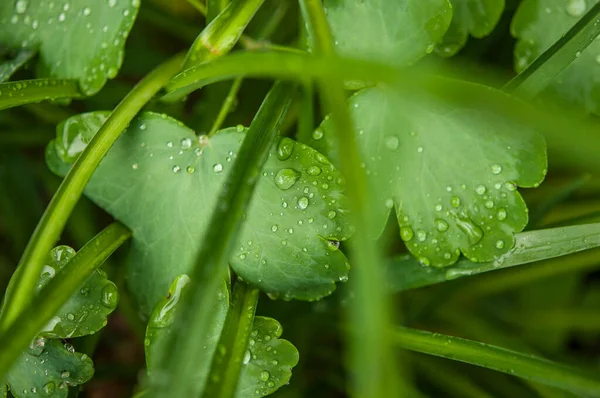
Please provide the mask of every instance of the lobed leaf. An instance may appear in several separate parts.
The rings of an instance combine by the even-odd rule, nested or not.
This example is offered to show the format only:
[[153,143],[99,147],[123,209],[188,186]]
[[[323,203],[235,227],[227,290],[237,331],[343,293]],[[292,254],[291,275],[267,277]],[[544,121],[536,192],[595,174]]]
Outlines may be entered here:
[[[598,0],[525,0],[520,5],[512,21],[511,32],[518,40],[514,51],[515,55],[514,65],[517,72],[522,72],[539,56],[550,47],[559,39],[592,7],[596,4]],[[570,103],[583,106],[588,112],[600,113],[600,42],[594,40],[585,51],[577,53],[577,57],[546,90]]]
[[8,0],[0,3],[0,44],[15,49],[32,49],[39,50],[40,60],[37,73],[43,77],[48,76],[61,79],[77,79],[83,92],[88,95],[94,94],[101,89],[107,79],[115,77],[123,59],[123,49],[126,38],[133,24],[140,4],[140,0],[63,0],[56,1],[35,0]]
[[[40,335],[57,338],[70,338],[83,336],[95,333],[106,325],[108,315],[116,309],[118,298],[118,293],[116,285],[108,280],[104,271],[97,269],[87,280],[83,286],[65,303],[44,328]],[[58,246],[51,251],[43,268],[37,290],[39,291],[49,283],[67,264],[76,254],[75,250],[67,246]]]
[[[461,90],[467,97],[481,100],[460,104],[448,102],[436,95],[412,92],[408,95],[395,89],[380,87],[363,90],[351,97],[349,101],[355,124],[365,172],[369,178],[374,202],[379,205],[373,209],[376,236],[382,231],[391,210],[395,208],[402,238],[411,252],[422,264],[442,267],[454,264],[462,253],[473,262],[491,261],[509,251],[514,245],[514,233],[523,230],[527,223],[527,207],[515,188],[538,186],[546,172],[546,158],[544,138],[535,131],[497,113],[484,102],[486,98],[502,101],[510,99],[507,95],[471,83],[450,83],[454,89]],[[337,160],[340,155],[335,153],[330,137],[331,122],[327,118],[311,137],[302,137],[309,144]]]
[[374,0],[370,1],[354,0],[324,0],[324,6],[334,39],[337,53],[343,56],[373,60],[393,64],[397,66],[408,66],[434,50],[435,45],[443,36],[450,23],[452,16],[452,10],[448,0]]
[[443,37],[436,47],[436,52],[443,56],[451,56],[457,53],[466,43],[469,35],[478,38],[483,38],[491,33],[499,21],[505,6],[505,0],[451,0],[452,8],[452,20],[448,29]]
[[[181,123],[164,115],[146,113],[134,121],[109,152],[96,171],[86,189],[86,195],[133,230],[133,242],[128,267],[129,281],[143,312],[148,314],[176,276],[189,271],[193,257],[201,245],[201,240],[219,191],[231,166],[244,135],[242,127],[223,130],[211,138],[204,136],[198,137]],[[325,157],[305,145],[284,137],[272,150],[264,167],[242,230],[238,248],[230,262],[237,275],[273,295],[281,295],[285,298],[316,299],[333,292],[336,282],[346,280],[349,267],[345,257],[338,249],[339,242],[349,237],[352,231],[347,220],[347,199],[344,195],[344,180]],[[72,148],[83,148],[103,116],[98,112],[73,117],[59,126],[57,140],[50,144],[47,151],[48,164],[55,173],[64,176],[77,152]],[[60,153],[69,155],[61,158]]]
[[68,394],[68,387],[80,385],[91,379],[94,372],[92,361],[87,355],[75,352],[72,346],[67,344],[63,345],[60,341],[38,338],[33,342],[28,351],[21,355],[8,374],[6,382],[12,395],[16,398],[23,398],[38,394],[47,397],[66,398]]

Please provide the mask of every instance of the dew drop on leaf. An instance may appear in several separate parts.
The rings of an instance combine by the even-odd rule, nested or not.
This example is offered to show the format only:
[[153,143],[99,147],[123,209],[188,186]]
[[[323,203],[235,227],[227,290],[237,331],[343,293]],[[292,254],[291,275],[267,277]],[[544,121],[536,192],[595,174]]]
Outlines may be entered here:
[[263,381],[267,381],[270,377],[270,376],[269,372],[266,371],[262,371],[260,374],[260,379]]
[[507,213],[506,209],[502,208],[500,208],[497,213],[497,216],[498,220],[505,220],[507,217]]
[[307,169],[307,173],[312,176],[316,176],[320,175],[322,171],[321,168],[315,165],[311,166]]
[[402,227],[400,233],[401,231],[401,237],[403,241],[409,241],[414,237],[414,233],[411,227]]
[[447,231],[449,227],[448,223],[444,220],[440,219],[436,219],[436,226],[438,231],[442,232]]
[[491,169],[492,173],[496,175],[501,173],[502,169],[501,165],[495,164],[491,166]]
[[298,205],[300,209],[305,209],[308,207],[309,203],[309,199],[303,196],[298,199]]
[[284,160],[288,159],[291,155],[293,151],[295,143],[293,140],[287,137],[283,137],[279,142],[277,149],[277,155],[278,159],[283,161]]
[[43,386],[42,391],[45,394],[43,395],[49,396],[53,395],[55,391],[55,384],[52,382],[48,382],[50,383],[47,383]]
[[324,134],[323,135],[323,131],[321,128],[317,128],[317,129],[313,131],[312,135],[313,139],[318,140],[322,139]]
[[567,5],[567,13],[572,16],[575,17],[581,17],[584,13],[586,10],[586,1],[584,0],[568,0]]
[[500,249],[504,248],[505,244],[503,240],[498,240],[496,243],[496,248]]
[[464,219],[459,217],[455,219],[457,225],[468,237],[470,244],[473,245],[477,244],[483,237],[483,232],[481,228],[476,225],[469,219]]
[[118,292],[116,286],[112,283],[108,283],[102,290],[102,298],[101,300],[103,305],[108,308],[115,308],[118,300]]
[[213,172],[218,173],[222,172],[223,171],[223,167],[222,164],[218,163],[213,166]]
[[181,167],[178,165],[174,165],[172,168],[172,172],[176,174],[177,174],[181,171]]
[[387,149],[394,151],[398,149],[399,145],[399,139],[395,136],[390,136],[385,138],[385,145]]
[[300,173],[294,169],[286,168],[278,171],[275,177],[275,183],[277,187],[283,190],[286,190],[292,187],[300,177]]

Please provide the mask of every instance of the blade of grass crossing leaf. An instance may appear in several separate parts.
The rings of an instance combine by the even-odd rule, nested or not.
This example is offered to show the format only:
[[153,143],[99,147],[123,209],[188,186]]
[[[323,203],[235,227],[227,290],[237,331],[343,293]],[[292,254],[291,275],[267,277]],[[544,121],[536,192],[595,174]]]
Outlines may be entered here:
[[191,276],[190,288],[184,297],[183,305],[176,315],[173,331],[159,356],[157,374],[161,375],[151,380],[151,395],[155,397],[189,396],[196,389],[193,378],[195,362],[199,360],[197,353],[205,345],[203,337],[207,335],[206,329],[212,314],[212,302],[206,297],[216,297],[217,289],[227,272],[227,263],[241,227],[241,221],[251,198],[259,173],[274,142],[291,100],[292,89],[289,84],[277,83],[268,94],[250,126],[232,169],[221,190],[217,206],[212,213],[210,225],[204,238],[202,248],[196,257],[195,266]]
[[27,346],[62,306],[81,286],[97,268],[101,266],[108,257],[130,237],[131,233],[126,227],[116,221],[107,227],[83,247],[79,251],[71,260],[25,308],[19,314],[11,325],[0,334],[1,341],[11,341],[0,352],[0,379],[4,380],[3,376],[7,373],[13,363],[22,353]]
[[446,335],[402,327],[398,327],[391,332],[398,346],[405,349],[454,360],[502,372],[586,396],[593,397],[600,397],[600,378],[598,374],[587,372],[565,365],[553,362],[537,356],[522,353],[487,344]]
[[535,97],[543,90],[566,68],[575,60],[582,51],[600,35],[600,3],[597,3],[561,38],[547,50],[543,53],[526,69],[505,85],[505,90],[515,95],[524,99],[531,99]]
[[586,250],[592,249],[600,246],[600,223],[581,225],[525,232],[517,234],[515,247],[511,251],[491,262],[481,263],[475,263],[465,259],[460,260],[456,265],[439,269],[422,266],[417,259],[409,255],[400,256],[388,263],[387,285],[391,291],[396,292],[430,285],[467,276],[508,268],[567,255]]
[[209,137],[215,134],[221,126],[229,113],[233,110],[231,109],[236,100],[237,95],[242,83],[243,79],[239,77],[234,80],[217,116],[214,122],[208,135]]
[[235,283],[228,314],[219,343],[219,347],[229,347],[225,350],[217,351],[213,359],[207,384],[204,394],[205,398],[224,398],[233,397],[236,391],[244,358],[252,330],[253,322],[259,294],[258,290],[239,281]]
[[46,100],[52,100],[68,98],[76,98],[80,96],[79,85],[76,80],[49,79],[41,79],[27,80],[4,83],[0,83],[0,110],[6,109],[26,104],[40,102]]
[[[394,355],[389,348],[391,343],[384,333],[391,321],[391,313],[385,291],[379,287],[384,283],[384,277],[379,266],[381,258],[376,242],[369,238],[370,219],[365,176],[360,166],[360,156],[354,132],[354,126],[347,108],[342,80],[321,79],[317,81],[326,109],[332,112],[332,117],[335,127],[335,136],[340,153],[345,153],[341,160],[341,169],[348,182],[348,194],[354,214],[356,233],[350,245],[350,251],[355,264],[354,286],[356,290],[356,298],[348,314],[350,323],[357,326],[349,336],[350,366],[352,372],[354,395],[360,397],[382,397],[399,396],[398,384],[404,384],[398,380],[398,370]],[[333,41],[322,5],[320,0],[300,0],[300,6],[314,44],[315,52],[327,55],[334,55]]]
[[58,239],[72,211],[79,199],[85,186],[102,159],[119,136],[138,112],[166,83],[171,77],[179,71],[181,66],[182,56],[177,56],[158,67],[143,79],[121,102],[115,109],[91,141],[67,175],[56,192],[38,224],[21,259],[17,269],[12,278],[6,293],[2,315],[0,319],[0,327],[6,328],[30,301],[42,268],[45,257]]

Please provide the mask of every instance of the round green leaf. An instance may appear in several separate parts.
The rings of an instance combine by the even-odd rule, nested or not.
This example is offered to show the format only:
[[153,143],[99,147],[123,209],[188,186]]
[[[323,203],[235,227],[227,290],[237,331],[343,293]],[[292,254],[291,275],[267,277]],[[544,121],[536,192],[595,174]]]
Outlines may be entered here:
[[108,78],[114,78],[122,63],[125,40],[133,24],[140,4],[140,0],[64,0],[57,1],[38,0],[5,0],[0,3],[0,44],[17,49],[40,49],[40,62],[38,70],[42,76],[75,79],[79,80],[82,91],[86,94],[90,95],[100,90]]
[[[145,340],[145,345],[146,361],[150,377],[152,371],[155,366],[155,357],[165,341],[168,335],[172,332],[171,327],[175,319],[176,310],[189,281],[189,277],[185,274],[177,277],[170,288],[168,296],[161,299],[152,312],[147,325]],[[225,322],[229,306],[229,294],[226,283],[222,282],[220,288],[211,320],[211,332],[208,340],[209,344],[204,347],[204,355],[194,363],[196,370],[196,377],[195,381],[200,392],[206,381],[211,364],[212,358],[218,345],[220,336]]]
[[345,56],[385,62],[400,66],[404,66],[414,63],[428,53],[432,52],[436,43],[441,39],[449,25],[452,17],[452,10],[448,0],[324,0],[324,5],[335,42],[337,52]]
[[236,397],[240,398],[253,397],[261,397],[271,394],[289,382],[292,374],[292,368],[299,362],[299,354],[295,346],[288,341],[280,338],[283,330],[279,322],[272,318],[256,316],[254,320],[253,329],[249,342],[249,347],[244,359],[236,393]]
[[[511,249],[514,243],[514,233],[523,230],[528,220],[526,204],[516,190],[517,186],[530,187],[539,185],[546,172],[546,156],[544,139],[540,134],[496,113],[492,107],[480,106],[473,101],[462,108],[430,94],[410,92],[409,96],[388,88],[373,88],[360,91],[350,99],[350,107],[356,127],[364,168],[369,180],[375,205],[373,211],[378,232],[382,230],[391,210],[395,207],[402,238],[411,252],[424,264],[441,267],[455,263],[462,251],[471,261],[490,261]],[[338,158],[329,141],[330,120],[326,120],[306,142],[328,153],[332,159]],[[509,98],[503,94],[478,85],[458,82],[452,88],[460,91],[470,98]]]
[[[98,269],[90,277],[86,282],[63,306],[49,322],[40,335],[63,338],[70,338],[83,336],[95,333],[106,325],[108,315],[115,310],[118,300],[118,292],[115,284],[108,280],[105,273]],[[58,246],[51,251],[43,268],[38,286],[38,292],[75,256],[76,252],[68,246]]]
[[[164,115],[147,113],[136,119],[111,149],[94,174],[85,192],[89,197],[132,230],[133,240],[128,268],[128,280],[144,314],[148,314],[176,276],[189,271],[195,254],[202,243],[202,238],[223,182],[231,168],[244,135],[244,127],[219,131],[214,137],[198,137],[181,123]],[[230,261],[232,267],[241,278],[273,295],[281,295],[285,298],[316,299],[333,292],[336,282],[346,280],[349,266],[344,255],[337,249],[340,241],[349,237],[352,232],[347,219],[347,199],[344,195],[344,180],[325,157],[305,145],[284,137],[272,150],[260,176],[235,252]],[[64,176],[73,157],[59,157],[74,148],[73,142],[84,143],[95,133],[96,122],[86,123],[87,119],[103,118],[100,113],[78,115],[59,126],[58,138],[49,145],[47,152],[49,165],[54,172]],[[79,136],[64,132],[64,128],[77,125],[82,128]]]
[[466,43],[469,35],[478,38],[482,38],[491,33],[499,21],[505,6],[504,0],[451,0],[453,12],[452,20],[448,29],[441,41],[436,45],[436,52],[443,56],[451,56],[457,53]]
[[60,341],[38,338],[31,345],[28,351],[22,354],[8,373],[6,382],[12,395],[17,398],[36,396],[66,398],[68,394],[68,386],[76,386],[82,384],[91,379],[94,373],[92,360],[84,354],[75,352],[72,346],[67,344],[63,345]]
[[[525,0],[520,5],[512,21],[511,32],[518,40],[514,51],[515,57],[514,64],[517,72],[521,72],[569,30],[592,6],[596,4],[598,0]],[[596,40],[587,47],[569,67],[562,72],[548,89],[548,92],[556,95],[569,103],[583,106],[588,112],[600,113],[600,41]]]

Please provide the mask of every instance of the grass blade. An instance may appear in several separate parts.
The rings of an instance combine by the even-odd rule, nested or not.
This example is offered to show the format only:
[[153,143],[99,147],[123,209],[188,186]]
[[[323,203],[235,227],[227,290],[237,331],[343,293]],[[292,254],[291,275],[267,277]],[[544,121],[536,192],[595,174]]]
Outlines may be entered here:
[[0,110],[11,108],[26,104],[40,102],[46,100],[53,100],[71,98],[76,98],[81,96],[78,83],[76,80],[49,79],[39,79],[10,82],[0,84]]
[[597,20],[600,16],[600,3],[593,6],[567,33],[542,54],[526,69],[505,85],[505,90],[523,99],[533,99],[545,88],[566,68],[574,61],[578,54],[586,49],[600,34],[600,25]]
[[391,332],[398,346],[405,349],[454,360],[506,373],[585,396],[594,397],[600,397],[600,378],[598,374],[588,373],[578,369],[551,361],[534,355],[526,354],[483,343],[446,335],[402,327],[398,327]]
[[0,341],[11,341],[0,352],[0,379],[4,380],[3,376],[8,372],[13,362],[17,359],[39,332],[65,303],[81,286],[97,268],[101,266],[108,257],[130,237],[131,233],[126,227],[116,221],[107,227],[81,248],[71,260],[48,284],[17,317],[7,330],[0,334]]
[[458,278],[521,265],[571,254],[600,246],[600,223],[530,231],[517,234],[515,247],[505,255],[492,262],[482,263],[475,263],[463,258],[455,266],[438,269],[422,266],[417,259],[409,255],[400,256],[388,262],[388,287],[391,291],[396,292],[430,285]]
[[211,315],[213,304],[209,298],[216,298],[218,285],[226,277],[228,260],[232,249],[236,243],[244,213],[251,199],[260,171],[277,136],[279,129],[291,100],[291,88],[288,84],[278,83],[270,91],[250,126],[232,169],[221,190],[217,206],[212,213],[210,224],[204,237],[202,247],[196,258],[195,267],[191,275],[191,285],[185,296],[183,305],[176,315],[173,331],[160,354],[157,372],[162,377],[154,377],[151,381],[151,397],[183,397],[192,396],[198,388],[193,378],[195,362],[208,359],[197,356],[205,344],[204,339]]

